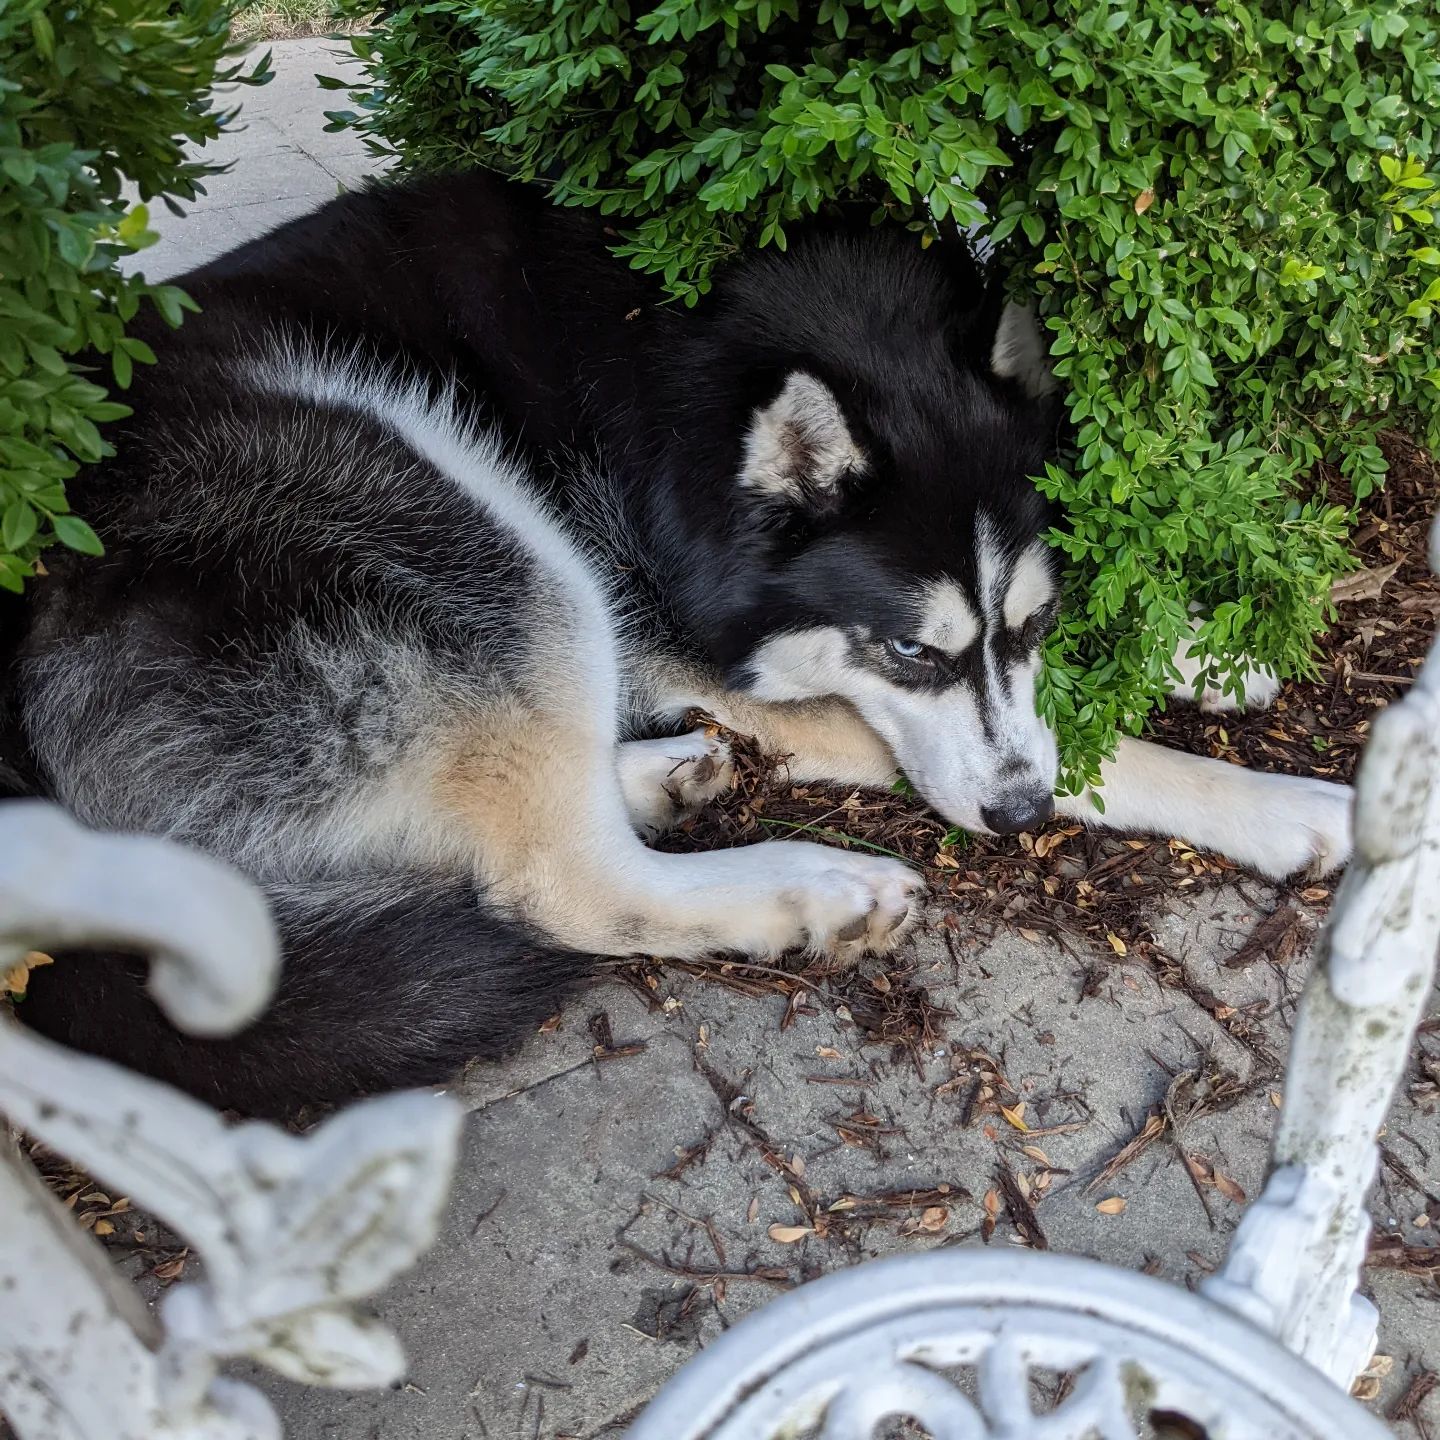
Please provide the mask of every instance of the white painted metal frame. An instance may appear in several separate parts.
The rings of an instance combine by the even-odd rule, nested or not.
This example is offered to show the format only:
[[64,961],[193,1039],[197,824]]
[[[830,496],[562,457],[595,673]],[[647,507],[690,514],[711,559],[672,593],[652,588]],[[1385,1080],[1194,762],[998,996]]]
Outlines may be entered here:
[[[1223,1270],[1206,1283],[1206,1294],[1250,1318],[1347,1388],[1374,1352],[1378,1315],[1355,1289],[1370,1230],[1365,1201],[1379,1161],[1376,1138],[1409,1059],[1413,1038],[1434,979],[1440,935],[1440,647],[1438,640],[1407,695],[1376,716],[1357,779],[1353,858],[1339,888],[1298,1015],[1270,1176],[1263,1194],[1242,1219]],[[1439,520],[1431,532],[1431,567],[1440,575]]]
[[[281,1425],[255,1388],[216,1375],[223,1360],[248,1356],[299,1382],[338,1386],[380,1386],[404,1374],[404,1357],[394,1335],[350,1306],[406,1268],[437,1234],[457,1151],[461,1113],[453,1100],[415,1092],[357,1104],[300,1138],[256,1122],[231,1126],[195,1100],[106,1062],[73,1054],[0,1015],[0,1113],[193,1242],[203,1259],[202,1276],[169,1289],[153,1315],[39,1180],[13,1143],[0,1144],[0,1408],[22,1440],[278,1440]],[[151,992],[180,1028],[212,1036],[238,1030],[264,1008],[276,978],[277,944],[263,900],[248,882],[218,863],[158,840],[92,834],[49,805],[17,801],[0,807],[0,974],[30,950],[116,943],[152,956]]]
[[[809,1284],[751,1315],[678,1373],[631,1429],[627,1440],[871,1440],[881,1423],[908,1416],[937,1440],[1132,1440],[1138,1435],[1223,1436],[1228,1440],[1378,1440],[1389,1432],[1346,1393],[1374,1351],[1378,1315],[1356,1290],[1369,1230],[1365,1201],[1379,1158],[1375,1139],[1407,1061],[1440,948],[1440,653],[1439,642],[1405,698],[1377,716],[1357,781],[1355,855],[1338,892],[1300,1008],[1269,1179],[1237,1230],[1226,1264],[1197,1294],[1088,1260],[1014,1250],[946,1249],[868,1264]],[[1059,1373],[1070,1383],[1058,1404],[1043,1395],[1039,1375]],[[1431,535],[1431,566],[1440,574],[1439,522]]]
[[[955,1247],[859,1265],[808,1284],[753,1313],[681,1370],[627,1433],[627,1440],[871,1440],[886,1418],[910,1417],[938,1440],[1135,1440],[1155,1413],[1178,1415],[1226,1440],[1381,1440],[1389,1432],[1319,1373],[1232,1312],[1160,1280],[1074,1257],[1020,1250]],[[1054,1407],[1032,1382],[1045,1380],[1052,1391],[1059,1374],[1074,1377],[1067,1396]]]

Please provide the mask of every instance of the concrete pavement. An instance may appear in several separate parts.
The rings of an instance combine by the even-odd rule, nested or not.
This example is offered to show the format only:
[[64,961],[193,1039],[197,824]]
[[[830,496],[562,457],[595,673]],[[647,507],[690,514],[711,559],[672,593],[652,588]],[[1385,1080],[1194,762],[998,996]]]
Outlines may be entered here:
[[262,88],[236,87],[230,92],[243,107],[238,123],[214,143],[195,152],[199,158],[232,167],[206,181],[206,194],[177,217],[159,202],[150,206],[151,225],[161,236],[160,242],[132,258],[130,267],[155,280],[169,279],[316,207],[376,172],[376,163],[353,132],[327,132],[324,111],[349,107],[344,92],[322,90],[314,80],[317,73],[344,77],[356,73],[353,56],[346,45],[322,39],[299,39],[258,47],[256,55],[270,49],[274,57],[274,78]]

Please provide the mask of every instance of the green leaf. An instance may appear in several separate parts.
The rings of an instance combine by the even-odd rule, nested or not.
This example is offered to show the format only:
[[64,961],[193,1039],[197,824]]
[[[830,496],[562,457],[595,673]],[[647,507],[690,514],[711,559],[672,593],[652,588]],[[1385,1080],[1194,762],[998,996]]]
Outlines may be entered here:
[[70,549],[93,556],[103,555],[104,548],[99,539],[87,523],[73,515],[57,515],[52,522],[57,539]]
[[129,208],[116,227],[116,232],[119,238],[128,244],[135,244],[148,229],[148,208],[142,204],[137,204]]
[[8,551],[17,552],[33,538],[38,528],[38,519],[32,506],[23,498],[17,498],[5,509],[0,527],[0,539]]
[[0,169],[19,185],[28,186],[36,179],[37,167],[33,155],[20,151],[6,156],[0,160]]
[[30,23],[35,45],[38,53],[47,59],[53,60],[55,53],[55,34],[53,24],[43,9],[35,9],[31,16]]

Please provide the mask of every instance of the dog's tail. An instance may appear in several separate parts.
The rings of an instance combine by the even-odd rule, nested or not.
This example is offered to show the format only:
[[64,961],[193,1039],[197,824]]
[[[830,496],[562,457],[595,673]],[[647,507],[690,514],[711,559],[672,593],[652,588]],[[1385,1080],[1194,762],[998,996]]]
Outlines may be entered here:
[[213,1105],[255,1116],[287,1117],[303,1104],[332,1103],[364,1093],[444,1082],[470,1058],[497,1058],[531,1032],[590,969],[587,957],[557,948],[488,911],[475,885],[444,877],[389,876],[344,878],[274,888],[269,894],[285,953],[278,988],[267,1010],[248,1028],[224,1040],[188,1036],[176,1031],[145,991],[145,965],[139,958],[87,952],[57,952],[54,964],[31,971],[29,991],[18,1007],[19,1018],[50,1037],[175,1085]]

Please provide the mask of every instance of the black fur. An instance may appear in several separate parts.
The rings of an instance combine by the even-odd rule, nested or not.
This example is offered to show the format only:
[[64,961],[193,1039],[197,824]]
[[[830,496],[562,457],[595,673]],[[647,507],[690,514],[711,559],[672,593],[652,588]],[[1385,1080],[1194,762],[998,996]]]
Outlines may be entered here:
[[442,1081],[471,1059],[496,1060],[549,1015],[576,977],[577,959],[485,911],[472,886],[443,879],[410,883],[402,890],[384,876],[372,878],[370,903],[357,913],[353,881],[311,887],[302,909],[275,902],[275,916],[287,957],[275,997],[257,1022],[230,1039],[202,1039],[179,1034],[145,992],[146,963],[136,957],[57,951],[56,964],[33,972],[20,1015],[40,1031],[188,1090],[211,1103],[250,1114],[284,1118],[302,1103],[331,1101],[373,1091]]

